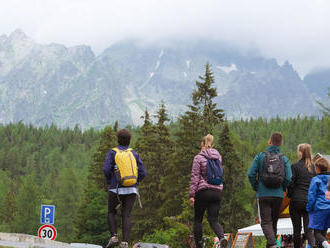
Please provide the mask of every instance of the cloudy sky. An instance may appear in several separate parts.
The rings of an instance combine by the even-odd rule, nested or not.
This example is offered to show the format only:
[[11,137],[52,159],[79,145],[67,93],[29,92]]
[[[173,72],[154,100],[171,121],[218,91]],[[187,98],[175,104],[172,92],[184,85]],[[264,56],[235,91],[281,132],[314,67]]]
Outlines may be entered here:
[[83,44],[91,45],[97,54],[114,42],[129,38],[151,41],[165,40],[173,38],[180,39],[190,39],[211,38],[216,40],[227,41],[241,48],[257,47],[264,56],[277,58],[280,63],[288,59],[302,76],[315,67],[330,67],[330,0],[181,0],[9,0],[0,0],[0,34],[9,34],[16,29],[19,28],[38,43],[61,43],[69,46]]

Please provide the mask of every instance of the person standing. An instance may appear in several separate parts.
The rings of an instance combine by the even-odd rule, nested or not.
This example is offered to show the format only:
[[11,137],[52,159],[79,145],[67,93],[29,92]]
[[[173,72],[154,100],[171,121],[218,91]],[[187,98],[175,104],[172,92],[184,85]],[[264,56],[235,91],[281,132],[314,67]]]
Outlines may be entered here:
[[301,236],[302,223],[301,220],[303,218],[304,233],[311,247],[315,247],[315,240],[312,231],[308,227],[309,220],[308,213],[306,210],[308,191],[313,176],[315,176],[315,170],[312,164],[312,160],[311,155],[312,153],[310,144],[303,143],[305,144],[299,144],[297,150],[299,160],[297,163],[293,164],[291,168],[292,172],[292,179],[290,184],[288,188],[288,197],[291,198],[289,207],[290,215],[293,226],[293,232],[294,248],[301,248],[302,243]]
[[131,228],[131,221],[130,216],[137,195],[139,198],[137,185],[146,176],[146,170],[138,154],[133,150],[129,148],[131,136],[130,132],[124,128],[117,133],[118,147],[114,148],[109,151],[104,164],[104,175],[109,185],[108,200],[108,222],[111,236],[106,248],[111,248],[116,246],[120,243],[117,234],[117,208],[121,205],[122,221],[122,230],[123,236],[120,244],[120,248],[128,248],[128,244]]
[[327,190],[327,185],[329,181],[330,175],[330,165],[327,159],[322,157],[317,159],[315,163],[316,176],[311,181],[308,193],[308,200],[306,208],[309,214],[309,228],[314,229],[314,235],[317,243],[321,245],[325,248],[330,248],[330,244],[326,240],[325,236],[328,228],[330,228],[330,200],[325,198],[325,194]]
[[[194,206],[194,236],[196,248],[202,248],[202,222],[205,211],[207,211],[209,224],[219,239],[220,248],[225,248],[227,245],[227,241],[224,236],[223,228],[218,221],[220,205],[222,197],[222,188],[223,190],[222,177],[223,172],[222,163],[222,158],[218,151],[214,149],[213,136],[209,134],[201,140],[201,152],[194,157],[192,168],[189,195],[191,204]],[[211,169],[209,169],[213,166],[218,173],[219,171],[219,176],[214,178],[220,179],[213,181],[210,179]]]
[[262,229],[267,241],[267,247],[272,248],[278,247],[276,243],[277,229],[277,223],[283,198],[283,192],[285,192],[287,187],[290,182],[292,174],[291,172],[289,159],[280,153],[280,147],[282,144],[282,135],[279,133],[273,133],[269,140],[269,145],[265,152],[261,152],[256,155],[249,169],[248,174],[249,181],[252,187],[257,193],[257,198],[259,214]]

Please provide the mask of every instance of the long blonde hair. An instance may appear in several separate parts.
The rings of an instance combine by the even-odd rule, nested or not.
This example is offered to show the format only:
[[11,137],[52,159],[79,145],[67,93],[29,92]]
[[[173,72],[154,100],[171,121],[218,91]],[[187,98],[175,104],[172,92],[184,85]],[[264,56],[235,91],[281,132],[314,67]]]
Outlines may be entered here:
[[306,143],[301,143],[303,144],[299,144],[297,148],[297,150],[298,156],[299,158],[301,153],[301,158],[299,159],[304,159],[305,161],[305,165],[309,172],[311,173],[313,172],[312,167],[312,162],[311,153],[312,155],[311,145]]
[[213,135],[209,134],[207,134],[207,135],[203,137],[202,142],[206,149],[213,148],[214,142],[213,144],[214,139]]

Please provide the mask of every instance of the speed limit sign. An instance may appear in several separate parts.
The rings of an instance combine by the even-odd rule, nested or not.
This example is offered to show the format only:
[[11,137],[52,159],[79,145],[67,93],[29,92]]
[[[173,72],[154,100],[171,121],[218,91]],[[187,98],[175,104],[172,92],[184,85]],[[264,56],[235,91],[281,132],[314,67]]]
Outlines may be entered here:
[[55,240],[57,233],[57,232],[54,226],[50,225],[44,225],[40,227],[38,231],[38,236],[43,239],[50,240]]

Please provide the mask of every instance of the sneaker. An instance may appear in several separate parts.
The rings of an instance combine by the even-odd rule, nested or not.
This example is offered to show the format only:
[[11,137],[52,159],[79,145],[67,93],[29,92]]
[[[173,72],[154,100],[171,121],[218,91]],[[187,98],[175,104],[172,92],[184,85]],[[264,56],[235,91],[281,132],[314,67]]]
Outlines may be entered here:
[[221,238],[223,239],[220,239],[219,244],[217,247],[223,248],[227,248],[228,242],[225,238]]
[[128,242],[121,242],[120,244],[120,248],[128,248]]
[[111,237],[106,247],[107,248],[112,248],[118,245],[119,243],[119,241],[117,235],[115,235]]

